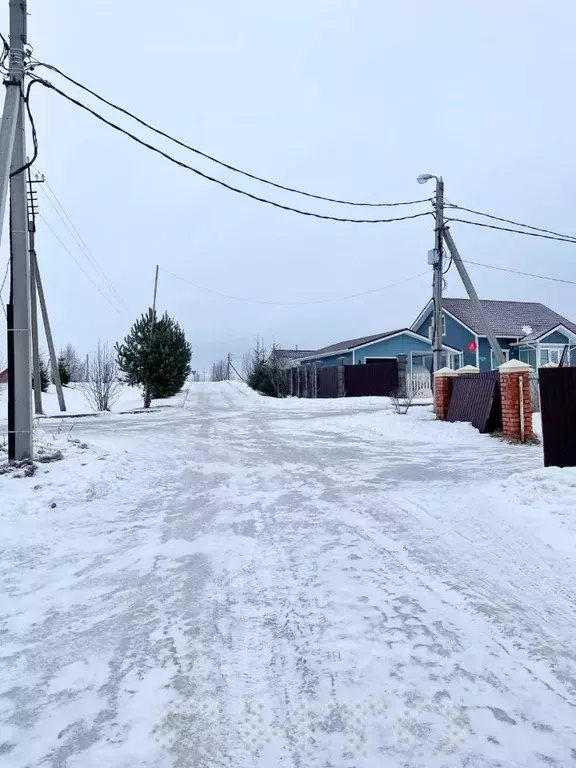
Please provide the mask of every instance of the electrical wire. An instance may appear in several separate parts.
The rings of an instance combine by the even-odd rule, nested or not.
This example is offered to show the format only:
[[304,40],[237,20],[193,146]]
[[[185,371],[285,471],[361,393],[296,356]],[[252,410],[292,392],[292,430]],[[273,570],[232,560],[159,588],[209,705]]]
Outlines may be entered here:
[[31,89],[36,80],[31,80],[28,85],[26,92],[26,94],[21,90],[24,103],[25,104],[31,128],[33,141],[34,150],[32,158],[19,168],[16,170],[10,173],[10,179],[17,175],[24,172],[35,163],[38,157],[38,142],[36,129],[34,120],[30,106],[29,98]]
[[331,216],[302,210],[263,198],[233,186],[221,180],[211,176],[177,159],[165,152],[139,138],[133,134],[107,119],[81,102],[75,99],[59,89],[50,82],[40,78],[35,78],[37,82],[54,91],[64,98],[92,115],[102,122],[131,139],[142,146],[158,154],[176,165],[191,171],[202,178],[217,184],[229,190],[254,200],[274,207],[301,215],[320,219],[347,223],[368,224],[377,224],[408,220],[431,215],[431,211],[384,219],[356,219]]
[[80,234],[68,215],[62,204],[49,183],[44,176],[43,180],[56,202],[55,203],[41,185],[40,188],[44,196],[56,213],[76,243],[98,275],[104,282],[117,301],[126,308],[126,304],[88,247]]
[[7,313],[5,305],[2,296],[7,279],[9,274],[10,268],[10,255],[7,260],[6,267],[4,275],[0,289],[0,301],[5,318],[7,319]]
[[311,198],[338,204],[362,207],[394,207],[408,205],[414,205],[429,202],[432,198],[388,203],[358,202],[328,197],[311,193],[277,183],[246,171],[220,160],[209,154],[179,140],[165,132],[156,128],[131,112],[108,100],[76,80],[67,75],[63,71],[52,65],[34,60],[30,71],[37,67],[43,67],[55,72],[74,85],[80,88],[108,106],[129,117],[144,127],[176,144],[229,170],[249,178],[282,190]]
[[119,315],[121,313],[120,309],[115,305],[112,302],[109,298],[92,278],[88,272],[86,271],[81,263],[62,240],[52,227],[41,213],[37,213],[39,217],[64,249],[71,257],[87,278],[98,291],[101,295]]
[[464,223],[474,226],[507,232],[510,232],[533,237],[559,241],[569,243],[576,244],[576,239],[570,239],[570,236],[555,236],[543,234],[536,232],[530,232],[493,225],[467,220],[456,218],[447,218],[444,223],[455,222]]
[[0,33],[0,38],[3,44],[3,48],[2,53],[0,57],[0,68],[6,72],[7,68],[5,65],[6,60],[9,58],[10,50],[9,44],[6,39],[2,33]]
[[416,279],[428,274],[428,270],[406,278],[391,284],[379,287],[358,293],[337,297],[325,299],[305,301],[271,301],[247,298],[228,294],[197,284],[160,266],[161,271],[179,280],[192,286],[197,289],[216,295],[222,298],[246,303],[270,306],[300,306],[324,304],[337,302],[371,295]]
[[447,204],[450,208],[467,212],[476,215],[481,216],[502,222],[544,233],[576,241],[576,236],[567,235],[554,231],[526,224],[505,218],[463,207],[456,204]]
[[469,260],[463,260],[465,263],[477,266],[500,271],[540,279],[561,283],[576,285],[576,281],[560,278],[532,273],[483,263],[481,263]]

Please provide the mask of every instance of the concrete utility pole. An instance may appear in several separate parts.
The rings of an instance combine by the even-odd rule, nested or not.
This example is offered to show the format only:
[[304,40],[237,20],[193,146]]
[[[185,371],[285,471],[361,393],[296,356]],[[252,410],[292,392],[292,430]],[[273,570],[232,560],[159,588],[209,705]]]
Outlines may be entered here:
[[34,251],[33,258],[35,281],[39,299],[48,346],[51,365],[58,397],[60,411],[65,412],[66,408],[62,386],[60,378],[56,354],[46,303],[42,282],[37,259]]
[[[10,0],[10,53],[9,74],[6,83],[7,90],[1,129],[0,146],[9,150],[0,157],[0,182],[5,181],[10,167],[11,241],[11,321],[8,343],[12,348],[10,356],[12,367],[9,377],[9,459],[16,460],[32,459],[33,455],[32,408],[30,277],[28,242],[26,180],[24,169],[26,163],[24,85],[24,46],[26,42],[26,29],[27,15],[26,0]],[[6,191],[0,188],[0,220],[4,217]],[[13,126],[11,122],[16,119],[15,131],[12,139]]]
[[442,300],[443,286],[443,241],[442,232],[444,224],[444,184],[442,178],[431,174],[422,174],[417,177],[418,183],[423,184],[432,179],[436,179],[436,187],[434,204],[435,214],[435,245],[433,250],[429,251],[428,258],[429,264],[433,266],[433,311],[432,334],[433,371],[439,370],[442,366],[443,328]]
[[504,356],[495,334],[490,326],[472,282],[470,278],[453,239],[449,227],[443,228],[443,237],[450,252],[453,261],[456,267],[473,305],[481,320],[484,331],[489,341],[494,357],[497,366],[504,364],[506,362]]
[[227,358],[227,380],[230,381],[231,379],[231,373],[232,357],[231,353],[228,353]]
[[443,239],[442,232],[444,224],[444,184],[442,178],[438,177],[436,181],[435,208],[435,257],[433,279],[434,313],[433,359],[434,371],[442,369],[443,325],[442,300],[443,288]]
[[[66,408],[55,349],[39,269],[35,247],[37,200],[33,184],[42,183],[44,179],[38,178],[32,181],[30,168],[28,168],[28,224],[30,268],[31,321],[32,339],[32,355],[34,375],[34,382],[40,382],[40,369],[39,340],[37,314],[37,291],[39,296],[45,332],[49,351],[51,370],[54,380],[61,412],[65,412]],[[42,414],[42,395],[40,386],[34,386],[34,397],[35,413]]]
[[41,374],[38,331],[38,318],[36,294],[36,284],[34,259],[35,247],[35,219],[37,211],[37,193],[32,184],[31,171],[30,166],[27,171],[28,195],[28,220],[29,242],[30,274],[31,316],[32,350],[34,409],[35,415],[43,414],[42,403]]

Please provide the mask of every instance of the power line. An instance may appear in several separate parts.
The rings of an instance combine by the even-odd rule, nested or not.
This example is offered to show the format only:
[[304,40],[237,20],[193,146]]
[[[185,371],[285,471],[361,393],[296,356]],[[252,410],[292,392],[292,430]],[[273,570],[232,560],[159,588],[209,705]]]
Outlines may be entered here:
[[362,207],[394,207],[408,205],[414,205],[429,202],[430,198],[400,202],[384,203],[360,202],[338,199],[311,193],[277,183],[241,169],[223,161],[207,153],[181,141],[161,130],[156,128],[131,112],[108,100],[76,80],[67,75],[63,71],[52,65],[35,60],[31,69],[38,67],[44,67],[55,72],[71,83],[93,96],[101,102],[127,116],[146,128],[178,145],[227,169],[244,176],[279,189],[311,198],[338,204]]
[[536,232],[528,232],[520,230],[493,225],[456,218],[446,219],[445,223],[454,222],[464,223],[474,226],[519,234],[533,237],[559,241],[569,243],[576,244],[576,239],[570,239],[570,236],[555,236],[543,234]]
[[574,285],[576,285],[576,281],[560,278],[511,269],[511,268],[500,267],[495,265],[491,265],[477,262],[465,259],[464,262],[472,265],[509,273],[521,275],[550,281]]
[[411,281],[428,274],[428,270],[424,271],[388,285],[382,286],[362,292],[343,296],[325,299],[305,301],[270,301],[241,297],[224,293],[195,283],[160,266],[161,270],[172,277],[190,285],[197,289],[216,295],[222,298],[246,303],[271,306],[300,306],[332,303],[361,297],[373,294],[402,284]]
[[9,273],[11,260],[9,255],[7,259],[6,267],[4,275],[0,289],[0,300],[5,318],[7,318],[7,314],[4,302],[2,296],[7,279]]
[[454,204],[448,204],[450,208],[463,211],[480,216],[481,216],[506,223],[540,232],[576,241],[576,236],[566,235],[550,230],[526,224],[505,218],[467,208]]
[[51,186],[44,176],[44,182],[57,203],[57,206],[48,193],[44,190],[42,186],[40,188],[46,199],[50,204],[66,228],[88,260],[88,261],[95,270],[98,276],[102,278],[107,287],[122,306],[126,306],[125,303],[88,247],[67,213]]
[[70,102],[91,114],[99,120],[119,132],[125,135],[142,146],[162,156],[169,161],[229,190],[257,201],[280,209],[315,218],[340,222],[364,224],[377,224],[408,220],[431,215],[430,211],[385,219],[356,219],[331,216],[302,210],[263,198],[235,187],[221,180],[211,176],[173,157],[167,153],[144,141],[133,134],[107,119],[81,102],[75,99],[59,89],[49,82],[43,79],[37,79],[41,84],[57,93]]
[[25,95],[21,86],[22,99],[25,105],[31,128],[34,150],[32,159],[28,160],[21,167],[10,173],[10,179],[25,171],[35,162],[38,156],[38,142],[36,128],[32,112],[30,106],[30,92],[33,84],[38,81],[32,80],[29,82]]
[[120,309],[112,303],[108,296],[104,293],[98,285],[92,278],[88,272],[86,271],[81,263],[67,246],[58,235],[42,214],[38,213],[39,218],[41,219],[56,239],[64,249],[71,257],[87,278],[98,291],[101,295],[119,315],[121,313]]

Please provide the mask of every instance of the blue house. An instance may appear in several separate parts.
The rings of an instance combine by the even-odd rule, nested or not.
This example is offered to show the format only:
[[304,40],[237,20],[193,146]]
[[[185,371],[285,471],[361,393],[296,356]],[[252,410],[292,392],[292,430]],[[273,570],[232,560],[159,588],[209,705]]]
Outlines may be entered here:
[[[541,303],[481,300],[481,305],[490,326],[495,334],[506,359],[518,359],[536,368],[549,364],[558,364],[564,350],[568,346],[569,362],[576,365],[576,325]],[[495,367],[493,355],[481,321],[470,299],[459,299],[445,298],[442,303],[443,317],[443,339],[449,347],[459,350],[458,358],[451,367],[456,368],[471,364],[481,370],[489,370]],[[432,304],[430,301],[412,325],[411,330],[421,337],[431,335]],[[431,352],[421,357],[418,352],[412,351],[412,364],[423,365],[430,370],[432,362]]]
[[[432,354],[430,338],[425,334],[417,333],[412,329],[404,328],[340,342],[301,356],[298,362],[318,362],[325,366],[336,365],[340,358],[344,358],[345,364],[350,365],[368,363],[388,359],[396,360],[399,355],[405,355],[407,359],[407,372],[423,371],[425,367],[425,362]],[[452,367],[457,367],[460,359],[460,350],[445,343],[443,347],[443,364]]]

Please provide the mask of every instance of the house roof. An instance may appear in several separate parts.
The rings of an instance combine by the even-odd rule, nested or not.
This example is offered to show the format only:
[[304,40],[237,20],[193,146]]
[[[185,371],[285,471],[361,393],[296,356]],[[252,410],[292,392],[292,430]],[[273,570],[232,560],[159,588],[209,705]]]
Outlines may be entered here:
[[315,350],[290,349],[286,349],[276,348],[274,351],[275,356],[279,359],[286,360],[293,360],[297,359],[314,354]]
[[[401,334],[406,333],[412,336],[430,343],[428,338],[419,334],[408,328],[402,328],[386,332],[360,337],[354,339],[342,341],[335,344],[324,347],[306,355],[301,352],[300,359],[329,356],[340,353],[344,353],[363,346]],[[445,344],[442,346],[447,349],[455,349]]]
[[[497,336],[521,338],[526,341],[535,340],[541,336],[559,325],[563,325],[570,331],[576,333],[576,325],[541,303],[509,301],[481,300],[481,305],[491,328]],[[480,336],[485,332],[480,318],[470,299],[444,298],[442,304],[444,309]]]

